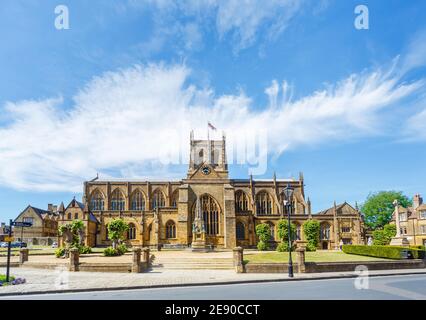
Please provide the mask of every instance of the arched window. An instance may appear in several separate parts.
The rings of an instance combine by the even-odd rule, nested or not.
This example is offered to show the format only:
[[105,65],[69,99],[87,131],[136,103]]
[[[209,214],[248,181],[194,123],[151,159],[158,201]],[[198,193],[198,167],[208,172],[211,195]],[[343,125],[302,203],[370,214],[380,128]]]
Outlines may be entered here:
[[172,221],[168,221],[166,224],[166,238],[168,239],[172,239],[176,238],[176,226],[174,222]]
[[129,226],[127,233],[127,238],[128,240],[132,240],[136,239],[136,226],[132,223],[130,223]]
[[269,224],[270,230],[270,239],[271,241],[275,241],[275,225],[271,222],[267,222],[268,226]]
[[179,194],[177,189],[172,195],[171,203],[171,207],[176,208],[178,203],[178,200]]
[[131,210],[139,210],[144,211],[145,209],[145,200],[143,194],[139,191],[135,191],[131,199]]
[[[201,210],[206,230],[206,235],[218,235],[220,232],[219,228],[220,222],[220,209],[215,200],[211,196],[207,195],[203,195],[200,199]],[[196,211],[196,205],[194,205],[193,210],[193,221],[196,215],[195,209]]]
[[100,211],[104,210],[104,199],[103,195],[100,191],[96,190],[92,195],[91,197],[90,204],[90,209],[93,211]]
[[72,214],[71,213],[72,212],[68,213],[68,220],[72,220]]
[[265,191],[259,193],[256,197],[256,207],[257,215],[268,215],[272,214],[272,201],[270,195]]
[[76,213],[75,211],[74,215],[74,219],[76,219],[77,220],[79,216],[77,211]]
[[245,228],[243,223],[241,222],[237,222],[236,227],[236,234],[237,240],[244,240],[245,238]]
[[160,208],[165,207],[165,199],[163,193],[159,190],[157,190],[153,193],[152,198],[152,209]]
[[239,213],[246,212],[248,209],[248,198],[246,194],[241,190],[240,190],[236,192],[235,197],[235,209],[237,213]]
[[322,223],[320,227],[320,234],[321,240],[329,240],[330,238],[330,225],[326,223]]
[[125,201],[124,197],[119,189],[118,188],[114,190],[111,196],[111,210],[116,211],[123,211],[125,208]]

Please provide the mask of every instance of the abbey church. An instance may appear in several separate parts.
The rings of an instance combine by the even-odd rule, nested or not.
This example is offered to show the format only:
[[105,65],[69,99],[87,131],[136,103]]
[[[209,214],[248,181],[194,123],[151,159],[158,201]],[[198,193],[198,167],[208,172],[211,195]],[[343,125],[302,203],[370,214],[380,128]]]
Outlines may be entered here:
[[[196,225],[196,221],[201,221],[202,240],[207,247],[214,248],[255,247],[257,243],[255,228],[258,223],[270,224],[272,244],[278,244],[277,225],[279,220],[287,217],[288,213],[283,205],[284,197],[283,189],[288,186],[294,187],[294,194],[292,198],[293,210],[290,218],[297,228],[297,240],[304,240],[303,223],[310,218],[320,221],[321,227],[319,249],[335,249],[342,243],[360,244],[365,242],[363,220],[359,211],[347,203],[340,204],[316,214],[312,214],[310,201],[305,196],[303,173],[296,179],[254,179],[250,177],[243,179],[229,179],[226,151],[226,139],[223,135],[222,140],[196,140],[191,132],[190,143],[190,158],[187,176],[179,181],[143,181],[126,179],[102,180],[98,178],[84,183],[83,197],[82,202],[73,199],[66,208],[62,203],[52,214],[58,225],[64,224],[76,219],[82,220],[86,227],[86,244],[93,247],[111,245],[107,233],[108,223],[115,218],[122,217],[130,226],[126,239],[128,245],[156,248],[167,247],[185,248],[193,246],[195,242],[200,240],[197,234],[201,231]],[[23,212],[18,218],[24,218]]]

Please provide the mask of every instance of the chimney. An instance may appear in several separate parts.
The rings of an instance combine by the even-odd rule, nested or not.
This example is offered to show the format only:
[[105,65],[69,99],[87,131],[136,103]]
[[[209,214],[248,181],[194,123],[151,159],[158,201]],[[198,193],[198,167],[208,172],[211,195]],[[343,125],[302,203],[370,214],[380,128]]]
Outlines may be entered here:
[[46,211],[53,212],[53,204],[48,204],[48,210]]
[[58,208],[58,206],[57,205],[53,205],[52,210],[55,214],[56,213]]
[[419,195],[421,194],[416,194],[413,199],[413,209],[417,209],[419,206],[423,204],[423,200],[421,196]]

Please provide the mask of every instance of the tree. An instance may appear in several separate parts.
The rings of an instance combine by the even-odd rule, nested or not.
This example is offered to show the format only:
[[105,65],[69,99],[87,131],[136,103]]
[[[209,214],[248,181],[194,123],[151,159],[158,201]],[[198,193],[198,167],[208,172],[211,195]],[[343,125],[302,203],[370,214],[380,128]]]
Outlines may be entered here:
[[375,193],[370,193],[365,202],[361,207],[361,211],[365,217],[365,224],[374,230],[382,228],[391,221],[393,210],[394,212],[394,207],[393,202],[397,199],[400,205],[406,208],[412,204],[411,200],[401,192],[395,191],[383,191]]
[[318,246],[320,235],[320,222],[315,220],[307,220],[303,225],[303,227],[305,238],[308,243],[306,249],[309,251],[315,251]]
[[256,235],[258,236],[259,240],[257,247],[260,250],[267,250],[268,248],[268,244],[270,237],[270,227],[268,224],[262,223],[263,224],[258,224],[256,227]]
[[114,250],[117,248],[117,244],[122,240],[124,239],[124,235],[127,231],[129,227],[127,223],[122,219],[113,219],[108,225],[108,236],[112,241],[112,246]]
[[[280,219],[278,223],[278,236],[281,241],[281,243],[277,249],[279,251],[288,251],[289,249],[288,236],[288,221],[284,219]],[[290,222],[291,237],[292,241],[296,241],[296,228],[295,224],[291,223]]]
[[373,232],[373,244],[376,245],[389,245],[391,240],[396,234],[396,225],[392,224],[386,224],[383,229],[378,229],[374,231]]

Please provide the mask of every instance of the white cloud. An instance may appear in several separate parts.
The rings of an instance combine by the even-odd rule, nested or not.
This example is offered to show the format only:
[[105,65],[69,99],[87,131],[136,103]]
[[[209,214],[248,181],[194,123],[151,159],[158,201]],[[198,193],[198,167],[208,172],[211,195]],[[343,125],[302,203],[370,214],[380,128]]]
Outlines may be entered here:
[[276,80],[267,91],[273,104],[263,108],[254,104],[249,95],[241,91],[226,95],[216,95],[213,88],[201,88],[188,81],[191,70],[183,65],[151,64],[108,73],[93,79],[74,97],[72,108],[65,110],[62,106],[65,102],[60,98],[38,101],[24,101],[6,104],[3,111],[8,119],[12,119],[7,126],[0,127],[0,184],[18,189],[43,190],[81,190],[81,182],[94,176],[99,172],[104,175],[124,175],[128,177],[177,177],[177,171],[172,174],[169,168],[163,164],[168,157],[172,163],[188,156],[189,129],[194,128],[197,134],[204,134],[209,120],[234,139],[244,139],[247,134],[266,129],[268,133],[268,149],[270,155],[278,155],[289,148],[341,141],[357,137],[378,134],[377,118],[398,101],[411,96],[424,86],[422,81],[403,83],[393,70],[355,74],[328,88],[295,100],[290,99],[289,87],[285,81],[280,87]]

